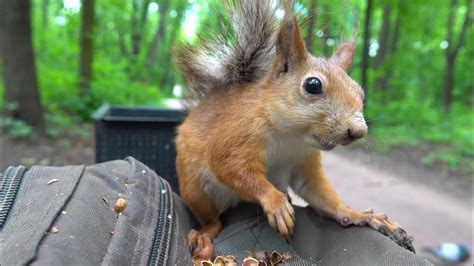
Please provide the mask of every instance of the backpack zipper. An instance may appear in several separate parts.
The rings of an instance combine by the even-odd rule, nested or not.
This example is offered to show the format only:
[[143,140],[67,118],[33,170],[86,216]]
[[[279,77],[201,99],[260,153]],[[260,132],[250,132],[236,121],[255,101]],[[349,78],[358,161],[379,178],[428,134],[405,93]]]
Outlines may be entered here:
[[148,260],[148,265],[166,265],[167,260],[169,251],[171,238],[170,237],[172,231],[173,215],[174,210],[173,207],[172,193],[168,183],[164,181],[160,178],[158,178],[160,185],[160,202],[157,219],[158,219],[155,230],[155,233],[150,253]]
[[7,168],[7,169],[0,179],[0,183],[1,187],[0,192],[0,230],[2,230],[6,220],[7,219],[12,207],[18,191],[22,179],[27,169],[23,166],[11,166]]

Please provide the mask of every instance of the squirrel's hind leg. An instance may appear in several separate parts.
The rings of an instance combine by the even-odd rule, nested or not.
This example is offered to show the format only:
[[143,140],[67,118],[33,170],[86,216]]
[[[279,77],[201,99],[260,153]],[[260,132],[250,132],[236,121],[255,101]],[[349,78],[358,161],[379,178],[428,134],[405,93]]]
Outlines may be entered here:
[[194,259],[199,260],[208,260],[212,258],[214,250],[212,240],[218,233],[222,227],[219,217],[219,213],[215,203],[203,189],[202,180],[199,169],[203,169],[196,155],[198,152],[189,150],[189,145],[184,145],[183,139],[177,139],[177,150],[178,150],[176,163],[180,186],[180,195],[182,199],[187,206],[203,225],[199,231],[191,230],[187,236],[187,241]]
[[219,232],[222,226],[219,220],[211,224],[207,224],[202,227],[199,231],[192,229],[187,236],[187,241],[190,248],[194,260],[208,260],[212,259],[214,252],[214,247],[212,241],[213,237]]
[[201,221],[203,225],[199,231],[193,230],[190,231],[187,237],[188,244],[191,250],[193,258],[201,260],[208,260],[212,258],[214,251],[214,247],[211,240],[216,236],[221,229],[222,225],[219,219],[219,215],[214,203],[205,193],[193,194],[200,197],[191,200],[188,198],[184,197],[186,203],[197,218]]
[[219,217],[219,213],[214,202],[203,190],[198,178],[190,178],[186,180],[186,184],[181,186],[180,192],[183,200],[197,218],[199,219],[203,226],[199,231],[191,230],[187,236],[187,241],[192,253],[193,258],[196,260],[208,260],[212,258],[214,251],[214,247],[211,240],[218,234],[222,227]]

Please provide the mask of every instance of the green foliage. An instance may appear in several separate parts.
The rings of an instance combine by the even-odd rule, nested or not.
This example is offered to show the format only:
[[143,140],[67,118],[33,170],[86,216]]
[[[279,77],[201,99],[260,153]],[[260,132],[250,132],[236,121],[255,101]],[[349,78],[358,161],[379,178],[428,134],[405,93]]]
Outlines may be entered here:
[[[230,24],[219,16],[209,16],[223,11],[220,1],[190,0],[151,0],[146,19],[142,25],[140,21],[144,1],[137,0],[139,10],[135,10],[131,1],[111,0],[96,1],[96,19],[94,41],[93,78],[88,92],[81,96],[78,90],[79,35],[80,19],[79,9],[65,7],[62,1],[33,0],[33,28],[37,70],[42,100],[47,112],[48,129],[47,134],[53,137],[64,134],[64,129],[88,118],[103,103],[127,105],[159,105],[162,98],[172,96],[172,87],[181,82],[173,66],[170,52],[180,41],[194,42],[198,34],[205,38],[220,28],[228,28]],[[368,72],[369,86],[365,89],[367,97],[366,117],[370,124],[371,137],[384,149],[401,144],[416,146],[428,143],[446,147],[428,154],[424,159],[425,163],[432,164],[441,161],[452,167],[459,167],[464,160],[472,161],[474,154],[472,98],[474,86],[472,71],[474,67],[473,28],[468,29],[456,63],[453,103],[448,113],[442,107],[443,80],[445,67],[445,49],[442,44],[447,38],[447,20],[451,1],[436,0],[430,1],[414,0],[407,4],[404,0],[376,1],[374,3],[371,43],[378,44],[384,16],[383,8],[387,5],[391,8],[389,35],[385,58],[381,64],[376,65],[376,56],[371,55]],[[355,80],[360,81],[363,26],[366,0],[335,1],[317,0],[316,27],[311,33],[307,27],[302,27],[302,35],[311,34],[314,54],[329,56],[341,39],[355,39],[358,51],[350,74]],[[152,41],[161,21],[166,21],[164,34],[160,39],[156,62],[147,63]],[[465,1],[460,1],[455,11],[454,34],[457,40],[466,10]],[[12,129],[12,134],[28,135],[31,128],[20,121],[6,120],[1,122]],[[141,35],[140,52],[132,55],[134,18],[140,26],[136,29]],[[303,19],[314,11],[308,10],[311,0],[298,0],[295,5]],[[48,1],[47,26],[43,26],[41,6]],[[168,12],[162,17],[159,8],[168,3]],[[397,20],[400,24],[398,37],[394,32]],[[0,98],[3,102],[3,81],[0,85]],[[84,138],[88,134],[77,133]]]
[[124,60],[117,62],[112,62],[105,58],[99,57],[98,59],[103,63],[97,64],[95,70],[95,79],[94,79],[91,91],[92,98],[97,99],[95,100],[113,104],[130,105],[156,105],[162,97],[162,92],[157,89],[156,85],[140,80],[130,80],[126,73],[126,69],[128,66],[128,62]]
[[[424,143],[428,143],[442,147],[447,147],[431,152],[421,159],[425,163],[430,165],[436,162],[440,162],[445,164],[451,168],[462,168],[470,172],[469,166],[462,166],[461,162],[472,161],[474,148],[473,128],[474,114],[470,108],[461,104],[455,104],[448,114],[436,110],[437,108],[436,103],[429,99],[424,99],[419,95],[404,95],[404,101],[398,101],[388,102],[384,104],[383,93],[372,94],[366,112],[367,119],[370,124],[370,134],[376,141],[377,149],[386,150],[393,146],[402,144],[414,146]],[[408,94],[413,94],[416,90],[407,90]]]
[[2,114],[0,117],[0,128],[10,136],[16,138],[25,138],[33,136],[34,131],[32,127],[22,120],[16,119],[3,115],[3,113],[14,112],[17,108],[17,104],[13,102],[4,102],[2,99],[0,106],[0,111]]
[[[378,149],[387,150],[396,145],[408,145],[415,146],[429,144],[436,148],[422,159],[426,164],[441,162],[451,168],[462,168],[472,172],[472,165],[474,154],[474,115],[472,107],[472,98],[474,86],[472,71],[474,66],[473,53],[473,27],[467,29],[465,41],[460,48],[455,70],[455,79],[451,109],[447,113],[442,106],[443,79],[445,74],[445,49],[442,45],[447,38],[447,19],[451,1],[436,0],[428,2],[420,0],[411,1],[408,6],[403,0],[392,0],[390,1],[375,1],[373,20],[370,28],[372,32],[371,41],[381,45],[379,35],[382,27],[383,7],[388,4],[391,8],[388,44],[385,59],[381,65],[376,66],[375,57],[371,57],[369,72],[369,86],[365,90],[367,97],[366,119],[370,122],[369,133]],[[337,27],[343,28],[346,24],[344,20],[345,14],[338,12],[342,8],[328,0],[317,1],[327,10],[333,10],[331,22],[331,38],[339,39]],[[458,40],[466,10],[465,1],[459,1],[455,14],[454,40]],[[358,81],[361,71],[362,27],[354,27],[360,34],[357,44],[358,54],[355,59],[351,76]],[[353,0],[349,2],[362,25],[366,1]],[[396,17],[399,17],[400,27],[398,38],[394,37]],[[385,78],[385,84],[379,82],[381,78]],[[316,38],[315,42],[321,41]]]
[[24,138],[31,137],[33,134],[33,128],[22,120],[14,119],[7,117],[1,117],[0,120],[0,128],[2,128],[6,129],[6,133],[10,136],[16,138]]
[[[80,95],[78,90],[79,32],[80,18],[79,9],[69,9],[63,6],[61,2],[50,2],[48,17],[49,21],[48,28],[44,28],[40,19],[42,0],[33,1],[34,5],[34,41],[39,81],[41,92],[42,102],[46,106],[48,117],[73,116],[84,119],[90,119],[92,113],[103,103],[126,105],[158,105],[164,96],[169,96],[175,79],[174,74],[167,73],[173,70],[169,50],[170,44],[162,45],[160,51],[162,64],[158,61],[151,69],[147,69],[144,61],[155,26],[158,21],[156,17],[157,13],[148,11],[149,20],[145,29],[141,47],[141,53],[135,58],[130,54],[131,46],[130,21],[133,14],[131,3],[113,0],[105,1],[96,1],[96,19],[94,41],[93,78],[90,89],[86,95]],[[184,13],[183,1],[173,1],[170,12],[178,8],[180,13]],[[170,42],[170,36],[174,35],[170,30],[164,40]],[[120,44],[123,40],[126,51],[121,51]],[[48,130],[50,135],[55,135],[55,130]],[[174,20],[168,19],[170,26]]]

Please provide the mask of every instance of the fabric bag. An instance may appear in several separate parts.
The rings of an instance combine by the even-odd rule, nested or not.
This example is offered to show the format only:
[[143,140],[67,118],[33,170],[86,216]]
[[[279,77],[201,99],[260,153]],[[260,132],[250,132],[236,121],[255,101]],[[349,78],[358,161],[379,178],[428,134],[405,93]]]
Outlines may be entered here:
[[[169,184],[146,166],[132,157],[123,160],[110,161],[89,166],[70,166],[58,167],[34,166],[30,169],[21,166],[8,168],[0,178],[0,265],[192,265],[192,260],[185,238],[190,229],[199,227],[198,223],[177,195],[171,189]],[[430,265],[429,261],[400,247],[381,234],[370,229],[356,227],[344,229],[331,220],[319,216],[307,208],[296,208],[296,225],[294,238],[287,243],[268,224],[259,205],[243,204],[225,213],[222,217],[224,228],[214,241],[216,255],[234,255],[240,265],[248,251],[288,252],[293,256],[284,263],[291,265]]]

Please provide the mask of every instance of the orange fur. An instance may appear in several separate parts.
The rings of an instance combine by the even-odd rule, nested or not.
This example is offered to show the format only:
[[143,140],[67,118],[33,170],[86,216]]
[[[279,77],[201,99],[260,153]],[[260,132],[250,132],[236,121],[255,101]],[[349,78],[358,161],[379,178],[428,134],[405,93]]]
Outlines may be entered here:
[[[293,209],[284,193],[289,186],[306,199],[314,209],[334,218],[344,225],[365,223],[377,229],[383,226],[393,233],[397,226],[388,221],[385,216],[368,212],[356,212],[345,207],[324,174],[322,169],[320,149],[329,150],[338,144],[346,145],[366,134],[368,130],[362,115],[364,94],[360,86],[344,72],[350,67],[354,53],[354,44],[350,43],[341,45],[330,59],[316,58],[309,54],[300,35],[296,18],[287,12],[276,39],[274,61],[263,77],[255,81],[231,83],[211,90],[190,113],[178,130],[176,139],[177,155],[177,169],[180,186],[180,193],[184,201],[204,225],[199,233],[192,231],[188,238],[191,246],[199,247],[194,255],[205,259],[213,253],[210,241],[220,230],[219,214],[240,200],[252,201],[261,205],[270,224],[285,238],[291,236],[295,222]],[[303,88],[308,77],[317,77],[322,83],[322,95],[309,95]],[[205,75],[200,75],[199,84],[206,84]],[[181,70],[190,75],[194,75],[186,67]],[[186,61],[181,58],[181,64]]]

